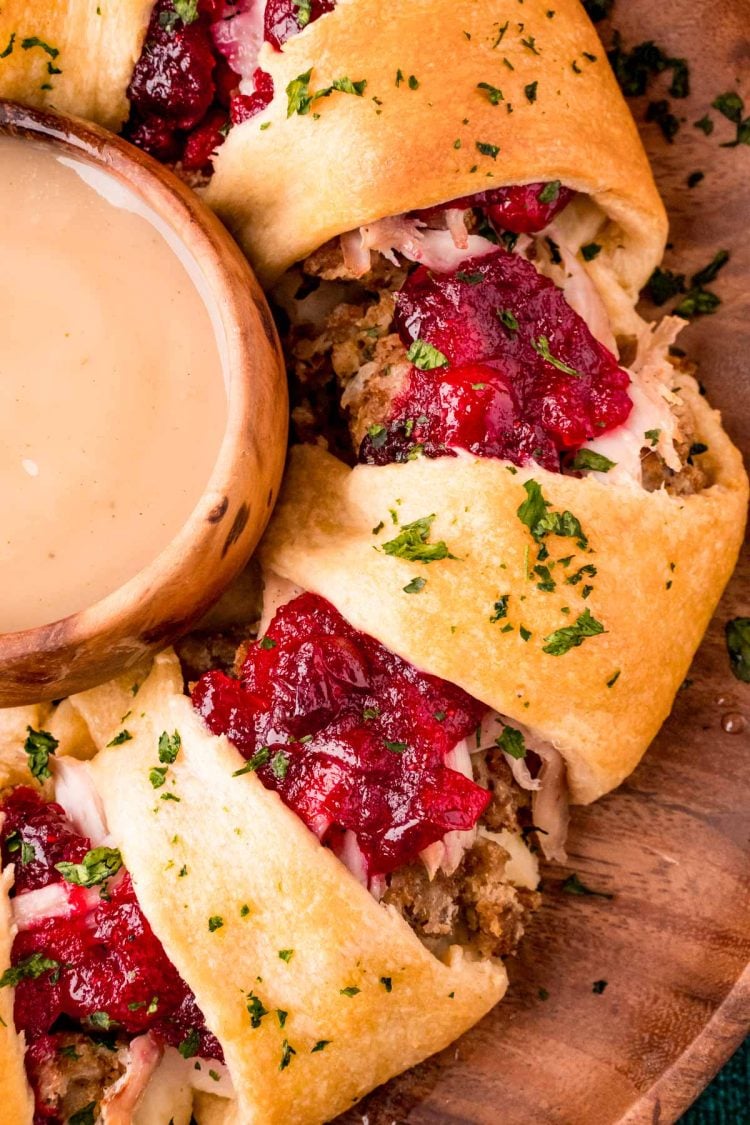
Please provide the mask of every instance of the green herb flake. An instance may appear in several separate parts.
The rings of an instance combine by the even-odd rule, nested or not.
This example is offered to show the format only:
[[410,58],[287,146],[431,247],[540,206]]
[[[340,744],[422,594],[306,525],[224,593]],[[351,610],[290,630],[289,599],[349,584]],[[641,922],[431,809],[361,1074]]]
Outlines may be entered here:
[[185,26],[196,21],[199,17],[198,0],[173,0],[173,8]]
[[504,100],[502,91],[498,88],[487,82],[478,82],[476,89],[486,94],[487,98],[492,105],[497,105]]
[[538,201],[545,204],[554,202],[558,199],[562,183],[558,180],[553,180],[544,184],[537,196]]
[[524,482],[523,486],[528,498],[518,507],[517,516],[528,527],[534,539],[539,543],[549,534],[574,538],[578,547],[583,550],[588,546],[588,540],[578,519],[568,510],[561,512],[548,511],[550,503],[544,499],[541,487],[534,479]]
[[592,242],[581,246],[581,253],[585,261],[591,261],[595,259],[602,249],[601,245],[595,242]]
[[533,348],[543,359],[554,367],[562,372],[575,377],[580,377],[580,373],[560,359],[554,356],[551,352],[548,338],[545,336],[541,336],[531,341]]
[[456,559],[443,540],[433,543],[428,542],[431,524],[437,516],[433,514],[418,519],[401,527],[400,532],[395,538],[382,544],[382,549],[385,554],[407,560],[428,563],[445,559]]
[[278,951],[278,955],[280,959],[287,963],[290,961],[294,953],[294,949],[283,949]]
[[[91,1101],[68,1117],[67,1120],[68,1125],[95,1125],[96,1116],[98,1112],[99,1106],[96,1101]],[[81,1057],[76,1054],[76,1058]]]
[[0,988],[7,987],[14,987],[21,981],[27,979],[37,979],[46,972],[59,973],[61,967],[59,962],[45,956],[39,952],[35,952],[4,971],[0,979]]
[[492,144],[488,142],[476,141],[475,144],[476,149],[483,155],[491,157],[495,161],[500,151],[500,146]]
[[154,789],[159,788],[165,784],[166,774],[168,769],[167,765],[162,767],[153,767],[149,773],[149,779],[151,784]]
[[198,1053],[200,1046],[199,1031],[194,1027],[183,1040],[178,1044],[178,1050],[182,1057],[186,1059],[195,1057]]
[[[262,1018],[269,1013],[264,1006],[260,998],[251,991],[246,995],[246,1006],[250,1019],[251,1028],[256,1029],[260,1027]],[[286,1012],[283,1017],[286,1019]]]
[[607,980],[601,979],[594,982],[592,986],[592,992],[598,995],[602,994],[605,990],[608,984]]
[[300,29],[304,29],[310,21],[312,13],[312,7],[311,0],[293,0],[294,6],[296,10],[296,16],[298,25]]
[[271,638],[267,636],[263,636],[258,642],[259,646],[262,650],[270,651],[276,647],[276,642]]
[[572,649],[578,647],[588,638],[605,633],[604,626],[592,616],[587,607],[573,625],[568,626],[558,629],[544,638],[545,642],[542,651],[547,654],[557,656],[564,655]]
[[408,748],[407,744],[403,742],[384,740],[384,743],[387,749],[392,753],[399,755],[405,753]]
[[533,103],[537,100],[538,81],[534,81],[524,86],[524,93],[529,103]]
[[495,311],[502,324],[511,332],[516,332],[519,328],[519,322],[513,313],[507,309],[499,309]]
[[691,281],[691,286],[701,286],[709,284],[714,281],[720,270],[726,265],[730,258],[730,251],[723,249],[717,252],[711,262],[693,275]]
[[188,876],[188,869],[187,865],[183,865],[180,869],[178,873],[178,877],[182,878]]
[[616,462],[614,462],[605,456],[593,450],[585,448],[580,448],[576,454],[573,463],[574,470],[587,470],[607,473],[616,466]]
[[414,90],[418,89],[420,84],[416,77],[414,75],[410,75],[408,81],[408,85],[409,89]]
[[121,745],[131,740],[133,736],[127,729],[122,729],[107,745],[107,747],[113,747]]
[[725,640],[732,674],[739,680],[746,683],[750,683],[750,617],[736,617],[727,622],[725,626]]
[[215,915],[208,918],[208,926],[209,932],[214,932],[223,927],[224,921],[222,917],[218,915]]
[[527,750],[524,737],[521,731],[506,724],[503,729],[502,733],[495,739],[496,745],[506,754],[512,758],[518,760],[525,758]]
[[652,429],[644,432],[644,436],[649,442],[652,448],[657,445],[660,437],[661,431],[660,429]]
[[577,874],[573,873],[561,884],[561,890],[566,893],[575,896],[598,897],[610,900],[614,898],[613,894],[592,889],[582,882]]
[[160,763],[173,764],[181,747],[181,736],[176,729],[171,736],[165,730],[160,736],[158,742],[158,755]]
[[540,52],[536,45],[535,38],[536,37],[530,36],[527,38],[522,38],[521,43],[525,48],[535,55],[540,55]]
[[88,1018],[88,1022],[96,1029],[102,1031],[111,1031],[119,1026],[118,1022],[111,1017],[106,1011],[94,1011]]
[[533,633],[521,624],[519,627],[519,633],[523,641],[526,642],[532,637]]
[[287,774],[290,762],[290,757],[285,751],[281,750],[275,753],[271,760],[271,770],[274,777],[278,780],[284,780]]
[[493,612],[489,619],[491,623],[495,623],[507,617],[508,608],[508,604],[511,594],[500,595],[497,601],[493,605]]
[[392,992],[392,977],[382,976],[380,978],[380,982],[383,986],[386,992],[388,993]]
[[240,909],[240,916],[244,918],[250,914],[250,908],[248,904],[243,904]]
[[319,1040],[311,1049],[311,1053],[315,1053],[319,1052],[323,1050],[328,1046],[331,1041],[327,1040]]
[[713,132],[714,128],[714,123],[708,115],[704,115],[702,118],[694,122],[694,127],[699,129],[707,136]]
[[701,171],[697,170],[689,174],[686,180],[687,187],[691,189],[698,185],[705,178],[705,174]]
[[14,31],[10,36],[8,43],[2,52],[0,52],[0,59],[3,59],[11,55],[13,50],[16,37],[16,33]]
[[21,41],[21,46],[23,50],[28,50],[34,48],[39,48],[49,55],[52,59],[56,59],[60,53],[58,49],[48,44],[36,36],[25,38]]
[[29,768],[33,777],[40,781],[51,778],[51,771],[49,767],[49,757],[54,754],[59,744],[58,740],[49,732],[44,730],[36,730],[27,725],[27,737],[24,743],[24,750],[28,757]]
[[411,579],[411,580],[407,585],[403,587],[403,592],[410,594],[418,593],[422,591],[426,585],[427,579],[423,577],[418,576]]
[[80,863],[62,862],[55,864],[55,869],[61,873],[65,881],[71,884],[86,887],[92,887],[103,883],[118,872],[122,866],[122,858],[119,849],[101,846],[88,851]]
[[439,367],[448,367],[448,358],[436,348],[422,340],[416,339],[411,344],[407,353],[407,359],[419,369],[425,371],[432,370]]
[[735,125],[739,125],[742,119],[744,108],[744,102],[741,96],[735,91],[730,91],[716,97],[711,104],[713,108],[717,110],[726,118]]
[[291,1061],[292,1056],[296,1055],[296,1051],[285,1038],[282,1045],[282,1053],[281,1060],[279,1064],[279,1070],[282,1071],[288,1067]]
[[232,776],[236,777],[255,772],[259,767],[268,763],[271,753],[269,747],[261,747],[246,763],[243,767],[233,773]]
[[361,989],[355,986],[348,986],[340,990],[340,994],[351,998],[361,993]]

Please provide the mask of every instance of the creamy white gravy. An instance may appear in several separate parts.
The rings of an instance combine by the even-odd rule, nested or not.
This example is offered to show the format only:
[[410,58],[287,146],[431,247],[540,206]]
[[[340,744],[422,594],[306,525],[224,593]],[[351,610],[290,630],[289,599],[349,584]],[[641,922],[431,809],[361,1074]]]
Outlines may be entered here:
[[0,634],[57,620],[106,596],[152,561],[184,524],[208,482],[224,433],[227,405],[219,319],[199,269],[164,222],[118,179],[94,165],[34,142],[0,137]]

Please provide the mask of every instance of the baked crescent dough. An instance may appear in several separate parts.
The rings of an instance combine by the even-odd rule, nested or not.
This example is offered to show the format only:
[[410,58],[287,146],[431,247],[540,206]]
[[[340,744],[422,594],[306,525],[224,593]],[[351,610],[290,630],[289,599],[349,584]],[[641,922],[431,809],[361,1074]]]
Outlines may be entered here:
[[[264,283],[271,284],[289,267],[334,236],[376,220],[503,185],[557,180],[591,196],[610,220],[596,241],[603,245],[598,269],[609,268],[632,301],[662,256],[667,228],[666,216],[633,121],[609,67],[602,45],[578,0],[559,0],[551,16],[548,0],[448,0],[382,0],[377,4],[340,0],[336,8],[287,41],[279,54],[265,44],[258,61],[273,77],[276,96],[266,113],[232,129],[216,160],[207,199],[235,231]],[[337,92],[313,105],[314,114],[287,116],[286,86],[312,67],[311,93],[341,77],[368,82],[363,97]],[[479,83],[501,88],[503,100],[493,105]],[[495,159],[476,150],[477,142],[500,146]],[[524,91],[536,81],[534,102]],[[411,90],[409,75],[420,84]],[[395,86],[399,69],[405,80]]]
[[[0,84],[0,97],[6,98],[87,118],[116,132],[128,118],[129,108],[126,92],[143,43],[155,0],[31,0],[6,0],[0,7]],[[38,41],[57,54],[53,57]]]
[[[281,500],[260,549],[263,562],[283,577],[330,600],[350,622],[426,672],[443,677],[553,744],[566,757],[572,800],[587,803],[619,784],[635,767],[667,715],[737,558],[744,528],[748,489],[741,458],[692,380],[681,375],[682,393],[694,412],[698,437],[710,448],[704,459],[711,486],[687,497],[547,473],[539,467],[515,470],[505,462],[465,456],[374,467],[362,465],[352,470],[316,446],[294,447]],[[534,563],[534,542],[516,512],[526,497],[522,482],[534,478],[555,510],[568,510],[579,518],[592,552],[579,552],[572,538],[545,539],[553,558],[575,555],[569,569],[558,567],[554,592],[537,589],[538,575],[527,576],[529,550]],[[429,541],[444,540],[456,558],[424,564],[408,562],[373,548],[397,535],[389,511],[400,525],[435,513]],[[544,639],[588,610],[607,630],[560,656],[542,652]],[[595,565],[597,575],[572,585],[563,578],[584,565]],[[507,618],[491,622],[495,601],[509,593]],[[402,589],[416,574],[428,580],[418,597]],[[588,581],[594,589],[585,601],[581,592]],[[524,642],[520,625],[532,635]]]
[[[166,688],[150,702],[126,749],[106,749],[89,766],[105,807],[109,830],[120,848],[144,913],[175,966],[193,991],[207,1023],[221,1043],[236,1092],[236,1103],[202,1097],[199,1120],[257,1125],[316,1125],[337,1115],[373,1087],[450,1043],[502,998],[507,983],[504,969],[498,962],[471,962],[454,946],[445,965],[428,952],[397,912],[378,904],[290,810],[252,774],[233,777],[245,760],[226,740],[209,734],[187,698]],[[179,730],[183,746],[167,777],[167,787],[179,800],[160,801],[149,780],[161,731]],[[257,1029],[251,1027],[246,998],[252,990],[268,1011]],[[285,1040],[295,1052],[281,1071]],[[224,924],[211,933],[207,921],[218,915]],[[282,1029],[276,1010],[289,1013]]]

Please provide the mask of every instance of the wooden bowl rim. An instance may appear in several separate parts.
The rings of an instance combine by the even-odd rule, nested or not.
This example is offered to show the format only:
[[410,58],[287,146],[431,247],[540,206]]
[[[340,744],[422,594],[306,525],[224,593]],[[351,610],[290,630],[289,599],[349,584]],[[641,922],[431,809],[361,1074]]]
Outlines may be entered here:
[[[279,348],[272,321],[259,307],[264,334],[256,328],[249,343],[237,325],[247,324],[247,304],[256,285],[253,273],[226,230],[196,194],[161,164],[126,141],[88,121],[0,98],[0,135],[38,141],[85,158],[122,182],[165,222],[190,255],[212,295],[224,340],[217,341],[225,359],[223,374],[227,396],[227,422],[210,477],[182,528],[148,564],[108,595],[64,618],[24,630],[0,633],[0,671],[5,659],[57,650],[64,635],[65,643],[84,646],[107,630],[108,625],[127,619],[157,586],[190,582],[189,554],[212,534],[212,523],[223,517],[238,457],[241,453],[249,425],[263,421],[254,415],[258,399],[253,389],[251,353],[253,339],[262,347]],[[216,515],[206,518],[205,503],[208,496],[216,498]],[[236,272],[239,261],[244,271],[245,289],[237,283]],[[223,259],[228,252],[231,265]]]

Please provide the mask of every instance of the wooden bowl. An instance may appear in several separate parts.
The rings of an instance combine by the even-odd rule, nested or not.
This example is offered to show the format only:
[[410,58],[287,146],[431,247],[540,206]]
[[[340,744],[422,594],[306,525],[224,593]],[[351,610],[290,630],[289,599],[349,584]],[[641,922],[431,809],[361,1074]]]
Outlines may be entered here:
[[0,707],[63,697],[118,675],[172,641],[194,624],[242,569],[258,541],[272,509],[283,470],[287,433],[287,392],[282,359],[273,321],[262,293],[238,247],[197,196],[160,165],[124,141],[89,123],[0,100],[0,134],[28,138],[89,159],[124,181],[170,226],[199,266],[215,298],[226,343],[228,400],[226,428],[209,484],[180,532],[153,561],[112,594],[79,612],[46,625],[0,635]]

